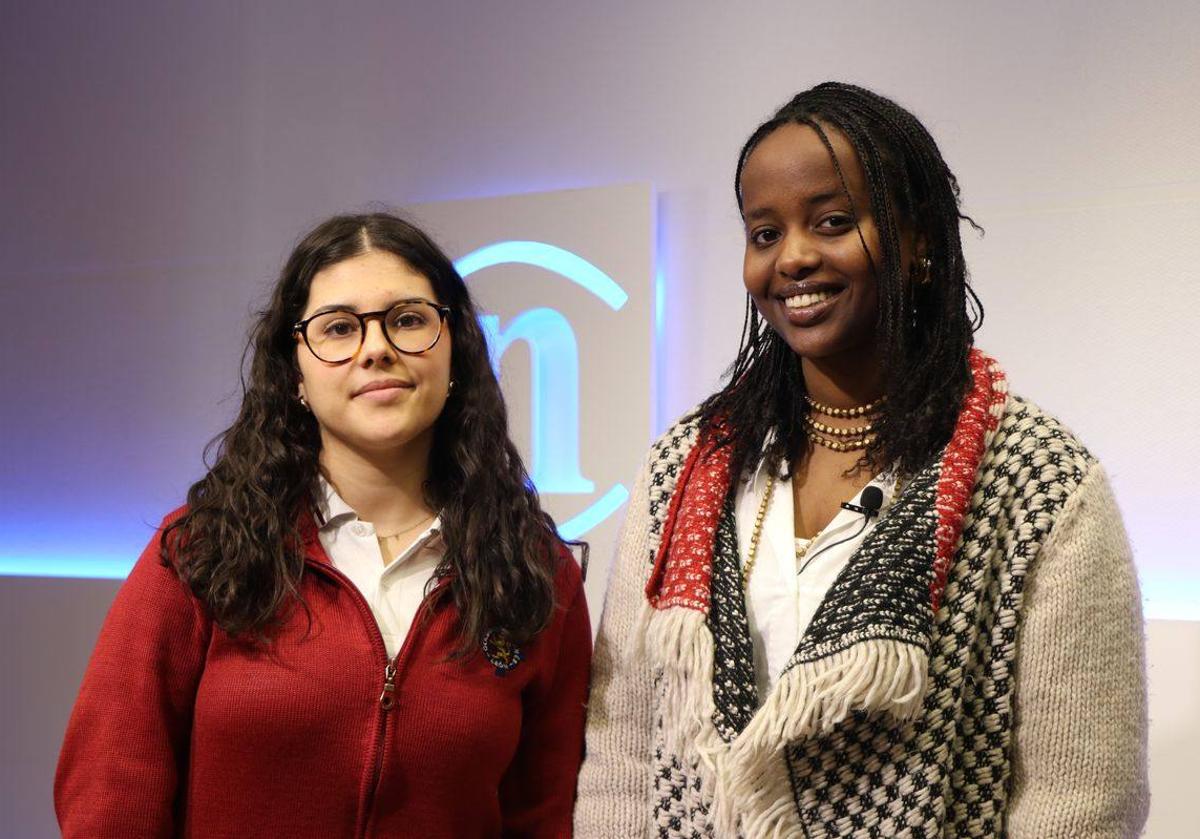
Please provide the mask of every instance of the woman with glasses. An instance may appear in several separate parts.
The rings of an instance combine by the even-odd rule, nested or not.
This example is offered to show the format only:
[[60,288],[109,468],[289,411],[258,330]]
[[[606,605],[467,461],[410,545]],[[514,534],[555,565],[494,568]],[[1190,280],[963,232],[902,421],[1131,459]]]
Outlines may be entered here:
[[634,490],[598,636],[575,832],[585,837],[1019,837],[1093,839],[1136,836],[1146,816],[1146,720],[1140,606],[1130,551],[1103,467],[1061,423],[1010,391],[1000,364],[971,346],[978,317],[963,258],[957,183],[929,133],[909,111],[863,88],[830,82],[800,93],[752,133],[737,160],[734,184],[745,235],[743,278],[748,309],[742,343],[725,386],[659,439]]
[[223,434],[213,467],[188,492],[187,505],[168,516],[119,593],[102,630],[67,730],[54,792],[65,837],[195,836],[559,836],[569,833],[590,658],[590,628],[579,570],[540,505],[508,432],[504,403],[467,288],[449,260],[419,229],[389,214],[333,217],[310,232],[294,250],[252,334],[248,377],[239,415]]

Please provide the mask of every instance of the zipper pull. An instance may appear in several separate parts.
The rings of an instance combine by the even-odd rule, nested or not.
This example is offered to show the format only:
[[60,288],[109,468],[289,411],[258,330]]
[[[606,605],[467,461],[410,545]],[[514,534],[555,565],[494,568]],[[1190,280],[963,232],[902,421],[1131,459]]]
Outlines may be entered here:
[[394,663],[390,662],[385,666],[385,681],[383,686],[383,690],[379,698],[380,704],[385,711],[390,710],[395,704],[395,684],[396,668]]

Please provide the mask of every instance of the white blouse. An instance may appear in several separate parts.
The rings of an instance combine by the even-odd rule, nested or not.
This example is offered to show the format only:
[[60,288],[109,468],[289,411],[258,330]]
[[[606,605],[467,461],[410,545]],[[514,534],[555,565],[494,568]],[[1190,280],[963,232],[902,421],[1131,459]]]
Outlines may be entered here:
[[[757,686],[761,701],[774,686],[836,578],[879,519],[887,514],[895,488],[894,476],[886,471],[868,482],[884,494],[879,516],[871,519],[864,530],[855,537],[826,550],[828,546],[855,533],[863,524],[863,514],[842,509],[807,548],[803,562],[797,562],[797,549],[809,541],[795,538],[793,498],[790,479],[777,478],[772,498],[765,515],[756,558],[746,594],[747,615],[753,646]],[[740,563],[744,567],[757,513],[767,486],[767,470],[762,463],[752,476],[739,486],[735,506]],[[850,503],[861,504],[861,490]]]
[[334,567],[347,576],[360,591],[370,608],[382,635],[389,658],[395,658],[402,646],[438,565],[444,557],[445,547],[441,534],[441,518],[436,518],[407,549],[384,566],[374,525],[362,520],[323,477],[320,509],[324,522],[318,533],[319,539]]

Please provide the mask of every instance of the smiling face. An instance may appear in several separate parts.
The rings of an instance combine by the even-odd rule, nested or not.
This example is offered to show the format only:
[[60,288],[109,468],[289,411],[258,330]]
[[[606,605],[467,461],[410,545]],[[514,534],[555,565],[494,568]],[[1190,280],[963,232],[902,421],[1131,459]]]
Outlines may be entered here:
[[[300,374],[299,395],[305,399],[319,425],[323,459],[348,449],[372,459],[392,459],[410,448],[427,449],[431,441],[433,427],[446,402],[450,385],[451,341],[449,325],[444,323],[440,337],[434,347],[418,355],[401,354],[386,341],[380,319],[369,319],[363,345],[355,357],[337,365],[316,359],[301,338],[297,340],[297,361]],[[331,308],[362,313],[384,310],[401,301],[420,298],[438,304],[431,281],[391,252],[371,250],[324,268],[313,277],[302,319]]]
[[[798,355],[807,361],[837,363],[839,367],[862,368],[864,373],[877,368],[876,336],[879,302],[875,266],[882,266],[882,250],[862,167],[852,146],[838,130],[824,126],[845,179],[845,186],[818,132],[808,125],[788,123],[770,132],[747,157],[740,181],[746,238],[743,274],[745,285],[762,316]],[[901,269],[907,273],[912,255],[911,237],[901,236]]]

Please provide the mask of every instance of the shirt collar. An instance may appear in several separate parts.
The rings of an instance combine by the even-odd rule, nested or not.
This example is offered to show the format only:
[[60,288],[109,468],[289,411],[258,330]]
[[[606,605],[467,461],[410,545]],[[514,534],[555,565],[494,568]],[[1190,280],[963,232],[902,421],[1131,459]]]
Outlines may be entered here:
[[441,519],[439,514],[433,520],[415,541],[408,551],[404,552],[406,556],[418,549],[429,547],[438,550],[444,550],[445,546],[442,532]]
[[[323,475],[319,477],[319,497],[317,503],[318,522],[321,522],[319,529],[323,532],[328,532],[359,518],[357,513],[337,492],[330,482]],[[407,555],[414,550],[428,545],[436,547],[443,544],[440,540],[442,536],[442,525],[440,515],[437,515],[405,553]]]
[[351,519],[357,519],[357,514],[339,495],[328,480],[323,475],[319,477],[319,497],[317,501],[317,511],[320,530],[325,531],[333,529]]

